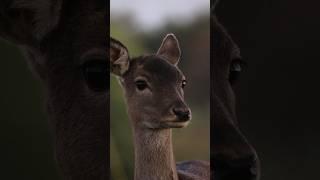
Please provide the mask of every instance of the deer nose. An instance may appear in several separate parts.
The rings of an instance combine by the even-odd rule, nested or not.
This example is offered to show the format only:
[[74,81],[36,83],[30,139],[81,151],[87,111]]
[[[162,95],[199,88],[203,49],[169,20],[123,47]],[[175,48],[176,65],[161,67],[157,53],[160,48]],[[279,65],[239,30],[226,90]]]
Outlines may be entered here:
[[177,117],[179,121],[187,121],[191,119],[191,113],[189,109],[190,108],[182,107],[175,107],[177,108],[173,108],[173,112]]

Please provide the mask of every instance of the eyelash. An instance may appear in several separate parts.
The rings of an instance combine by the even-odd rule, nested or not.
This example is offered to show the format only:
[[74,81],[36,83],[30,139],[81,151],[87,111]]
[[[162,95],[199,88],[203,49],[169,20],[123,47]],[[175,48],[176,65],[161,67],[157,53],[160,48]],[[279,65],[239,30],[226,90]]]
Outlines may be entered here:
[[141,91],[145,90],[148,86],[147,82],[144,80],[138,80],[134,82],[136,83],[135,84],[138,90]]
[[[136,80],[135,83],[136,86],[139,91],[142,91],[146,89],[147,87],[148,89],[148,85],[146,81],[144,80]],[[182,80],[181,87],[183,90],[187,84],[187,81],[186,80]]]

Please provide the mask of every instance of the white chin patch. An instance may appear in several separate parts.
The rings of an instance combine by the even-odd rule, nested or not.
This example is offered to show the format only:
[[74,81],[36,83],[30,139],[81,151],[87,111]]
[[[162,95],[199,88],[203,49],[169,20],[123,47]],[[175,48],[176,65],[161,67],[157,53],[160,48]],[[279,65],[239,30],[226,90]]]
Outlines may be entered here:
[[190,122],[191,121],[186,121],[184,122],[168,122],[167,125],[172,128],[182,128],[188,126],[188,125]]

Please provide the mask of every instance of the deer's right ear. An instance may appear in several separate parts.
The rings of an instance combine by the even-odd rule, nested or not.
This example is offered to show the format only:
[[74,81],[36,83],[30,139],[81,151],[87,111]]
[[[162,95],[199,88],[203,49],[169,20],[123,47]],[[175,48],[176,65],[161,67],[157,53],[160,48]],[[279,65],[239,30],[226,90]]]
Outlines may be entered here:
[[127,48],[121,43],[118,41],[112,38],[110,38],[110,58],[111,71],[114,75],[121,76],[129,69],[129,56]]
[[178,40],[177,39],[174,34],[170,33],[171,34],[167,34],[163,40],[161,45],[157,53],[157,55],[160,55],[165,57],[171,64],[176,65],[177,65],[180,59],[181,53],[181,52]]

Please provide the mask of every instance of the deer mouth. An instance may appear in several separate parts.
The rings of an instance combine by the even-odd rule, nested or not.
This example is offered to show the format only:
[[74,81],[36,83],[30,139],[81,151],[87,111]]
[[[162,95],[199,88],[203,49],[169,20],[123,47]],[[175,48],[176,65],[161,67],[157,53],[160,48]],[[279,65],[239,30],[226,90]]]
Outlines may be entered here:
[[190,116],[187,118],[182,118],[184,119],[179,118],[176,116],[169,116],[160,120],[150,121],[144,121],[143,123],[147,128],[154,129],[164,129],[177,128],[181,128],[185,127],[189,124],[191,120],[191,116]]
[[165,122],[165,125],[169,128],[182,128],[187,126],[190,122],[190,120],[185,120],[187,121],[175,121]]
[[176,119],[168,119],[156,122],[154,122],[144,121],[143,123],[147,128],[152,129],[164,129],[177,128],[181,128],[185,127],[190,123],[190,119],[182,121],[175,118]]
[[165,126],[167,128],[181,128],[185,127],[189,124],[191,120],[191,116],[186,117],[184,118],[180,118],[176,116],[174,116],[172,117],[167,119],[161,122],[162,126]]

